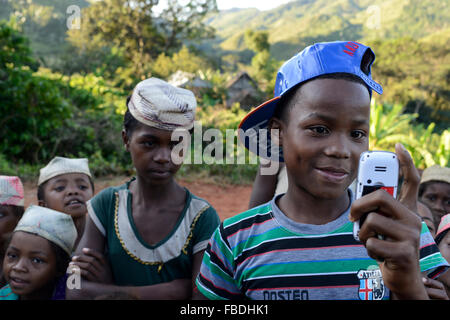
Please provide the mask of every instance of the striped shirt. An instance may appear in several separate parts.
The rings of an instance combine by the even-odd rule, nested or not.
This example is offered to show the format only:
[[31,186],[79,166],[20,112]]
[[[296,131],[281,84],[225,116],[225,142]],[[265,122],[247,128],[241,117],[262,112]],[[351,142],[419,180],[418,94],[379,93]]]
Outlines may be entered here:
[[[214,233],[205,252],[199,276],[196,281],[199,291],[208,299],[246,299],[269,300],[346,299],[378,300],[391,298],[389,290],[384,284],[377,262],[369,257],[364,246],[353,238],[353,225],[348,218],[350,207],[337,219],[324,225],[311,225],[294,222],[281,212],[275,202],[276,196],[272,201],[225,220]],[[449,267],[441,255],[425,224],[423,222],[420,249],[420,261],[421,271],[427,271],[430,277],[436,277]]]

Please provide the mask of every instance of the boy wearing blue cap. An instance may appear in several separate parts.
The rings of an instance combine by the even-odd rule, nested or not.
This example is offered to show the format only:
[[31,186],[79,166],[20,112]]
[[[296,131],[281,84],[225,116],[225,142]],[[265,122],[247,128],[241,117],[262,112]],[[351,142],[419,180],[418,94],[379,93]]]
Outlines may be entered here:
[[[249,113],[240,124],[240,139],[248,149],[269,160],[285,161],[288,179],[288,189],[285,194],[277,195],[269,202],[226,220],[216,230],[209,242],[196,283],[201,294],[208,299],[259,299],[276,300],[341,299],[379,300],[392,298],[403,299],[428,299],[428,294],[422,281],[421,270],[433,278],[449,266],[440,254],[430,234],[415,213],[416,199],[419,177],[408,152],[399,144],[396,149],[405,181],[398,201],[381,189],[354,201],[349,186],[356,176],[360,154],[368,149],[370,103],[372,90],[382,94],[382,87],[371,79],[371,66],[376,56],[370,48],[355,42],[333,42],[316,44],[305,49],[282,66],[277,75],[275,97]],[[361,242],[357,242],[352,236],[353,222],[369,212],[361,231]],[[262,136],[267,129],[272,129],[269,138]],[[379,233],[385,236],[382,240],[378,238]]]

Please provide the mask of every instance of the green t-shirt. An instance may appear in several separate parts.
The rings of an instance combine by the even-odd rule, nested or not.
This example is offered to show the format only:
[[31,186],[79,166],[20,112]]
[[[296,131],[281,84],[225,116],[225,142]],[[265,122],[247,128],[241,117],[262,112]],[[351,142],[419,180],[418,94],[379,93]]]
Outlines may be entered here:
[[208,202],[195,196],[186,189],[187,198],[185,206],[174,228],[168,236],[155,245],[149,245],[140,236],[134,223],[131,209],[132,195],[129,189],[130,181],[118,187],[111,187],[103,190],[88,202],[88,214],[98,229],[106,238],[107,252],[107,257],[111,266],[116,285],[140,286],[156,284],[182,278],[192,278],[192,256],[196,253],[205,249],[212,234],[220,223],[218,215]]

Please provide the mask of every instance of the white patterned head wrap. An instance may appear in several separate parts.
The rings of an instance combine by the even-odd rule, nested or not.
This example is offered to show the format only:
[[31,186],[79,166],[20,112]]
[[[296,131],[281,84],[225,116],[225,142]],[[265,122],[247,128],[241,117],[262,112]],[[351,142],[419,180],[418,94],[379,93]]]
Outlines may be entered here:
[[183,128],[188,130],[193,127],[195,115],[195,110],[197,105],[195,97],[191,91],[181,88],[175,87],[160,79],[156,78],[151,78],[139,82],[135,88],[128,104],[129,112],[140,122],[149,126],[172,131],[178,128]]

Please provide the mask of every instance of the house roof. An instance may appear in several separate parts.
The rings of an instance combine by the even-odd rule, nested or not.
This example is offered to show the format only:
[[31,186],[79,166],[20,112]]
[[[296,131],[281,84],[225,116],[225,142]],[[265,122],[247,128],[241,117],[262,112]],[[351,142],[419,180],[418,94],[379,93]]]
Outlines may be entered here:
[[235,84],[240,80],[244,78],[245,79],[252,83],[252,84],[255,88],[257,87],[257,83],[249,76],[247,72],[243,71],[240,71],[238,74],[227,83],[226,87],[229,88],[231,87]]

